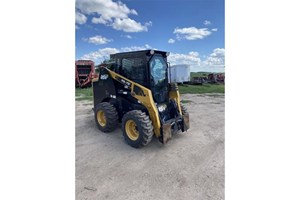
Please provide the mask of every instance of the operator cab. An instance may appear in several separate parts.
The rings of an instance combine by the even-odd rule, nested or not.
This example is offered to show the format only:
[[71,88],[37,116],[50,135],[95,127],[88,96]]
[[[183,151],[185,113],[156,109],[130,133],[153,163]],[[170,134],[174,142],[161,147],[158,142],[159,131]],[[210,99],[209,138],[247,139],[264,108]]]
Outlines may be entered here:
[[123,53],[119,53],[110,55],[110,59],[117,64],[115,71],[121,75],[129,79],[150,89],[151,89],[155,102],[160,103],[168,101],[168,69],[167,60],[168,52],[159,51],[153,50],[145,50],[141,51],[129,52]]

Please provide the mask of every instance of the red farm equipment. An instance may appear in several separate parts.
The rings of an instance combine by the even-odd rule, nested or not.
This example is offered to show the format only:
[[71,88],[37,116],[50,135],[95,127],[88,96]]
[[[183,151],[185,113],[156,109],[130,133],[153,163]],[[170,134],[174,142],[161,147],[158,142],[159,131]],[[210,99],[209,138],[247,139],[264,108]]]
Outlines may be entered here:
[[208,79],[208,83],[219,84],[224,84],[225,82],[225,75],[221,73],[218,74],[214,73],[209,73],[207,79]]
[[78,87],[84,88],[85,87],[91,87],[92,83],[92,79],[94,78],[95,74],[95,66],[93,61],[89,60],[79,60],[75,61],[75,86]]
[[221,73],[219,74],[217,74],[217,82],[219,83],[223,83],[224,85],[225,81],[225,75]]

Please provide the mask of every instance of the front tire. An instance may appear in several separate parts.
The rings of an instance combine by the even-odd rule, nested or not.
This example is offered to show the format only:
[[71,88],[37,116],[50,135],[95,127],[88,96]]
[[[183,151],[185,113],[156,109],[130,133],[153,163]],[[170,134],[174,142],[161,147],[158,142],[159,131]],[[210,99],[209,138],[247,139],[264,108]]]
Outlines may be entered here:
[[139,148],[148,144],[149,144],[152,139],[153,135],[153,126],[151,121],[147,115],[143,112],[139,110],[132,110],[134,111],[130,111],[125,114],[122,120],[122,129],[124,138],[127,143],[131,146],[135,148]]
[[98,104],[95,109],[95,120],[98,128],[103,132],[111,132],[116,129],[118,122],[118,114],[114,106],[110,103],[106,102],[101,102],[103,103]]
[[184,103],[180,103],[181,109],[183,115],[188,114],[188,110],[187,109],[183,104]]

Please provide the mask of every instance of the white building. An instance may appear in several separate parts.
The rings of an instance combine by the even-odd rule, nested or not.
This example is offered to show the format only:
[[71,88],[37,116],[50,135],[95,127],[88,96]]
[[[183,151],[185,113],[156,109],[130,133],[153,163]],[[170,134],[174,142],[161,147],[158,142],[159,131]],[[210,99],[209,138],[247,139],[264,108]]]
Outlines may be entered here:
[[178,83],[189,82],[190,80],[190,66],[186,64],[182,64],[178,65],[174,65],[169,67],[169,82],[174,82]]

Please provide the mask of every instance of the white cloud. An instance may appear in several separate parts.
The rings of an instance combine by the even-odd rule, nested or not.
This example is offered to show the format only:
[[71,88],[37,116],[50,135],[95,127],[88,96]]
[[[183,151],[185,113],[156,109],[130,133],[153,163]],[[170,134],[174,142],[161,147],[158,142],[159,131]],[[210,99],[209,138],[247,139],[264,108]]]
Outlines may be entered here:
[[199,55],[199,53],[197,52],[192,51],[188,53],[190,54],[189,55],[193,56],[194,57],[198,57]]
[[102,48],[104,49],[100,49],[97,51],[86,54],[81,57],[81,59],[88,60],[98,61],[100,60],[102,61],[108,59],[110,54],[114,54],[119,52],[118,49],[114,48]]
[[210,30],[213,31],[215,32],[219,30],[217,28],[213,28],[213,29]]
[[75,22],[78,24],[85,24],[87,20],[87,18],[84,14],[77,12],[75,14]]
[[153,48],[147,44],[143,46],[138,46],[124,47],[120,49],[119,48],[119,52],[123,52],[136,51],[151,49]]
[[92,60],[97,63],[100,63],[105,60],[109,59],[110,55],[111,54],[120,53],[118,52],[136,51],[150,49],[151,49],[151,46],[150,46],[147,44],[143,46],[138,46],[124,47],[119,49],[115,48],[106,48],[100,49],[94,52],[91,52],[82,56],[80,59],[83,59]]
[[96,35],[96,36],[88,38],[89,39],[84,39],[90,43],[97,44],[95,45],[105,44],[112,41],[112,39],[108,39],[104,37],[103,37],[100,35]]
[[223,48],[217,48],[212,51],[214,52],[210,54],[203,63],[204,66],[213,66],[218,67],[216,66],[223,67],[225,66],[225,49]]
[[[224,72],[225,66],[225,48],[215,48],[209,56],[201,55],[197,51],[192,51],[186,54],[174,53],[170,52],[168,59],[171,65],[184,64],[190,65],[192,71],[196,72],[200,71],[205,72]],[[150,45],[146,44],[143,46],[135,46],[119,48],[102,48],[97,51],[86,54],[80,58],[83,59],[87,59],[92,60],[97,63],[101,63],[104,59],[105,60],[109,59],[110,55],[121,52],[134,51],[150,49],[154,49]],[[205,59],[203,62],[200,57]]]
[[205,72],[224,72],[225,62],[225,49],[221,48],[217,48],[212,51],[214,52],[209,55],[209,56],[202,55],[201,57],[205,58],[204,62],[200,59],[200,55],[198,52],[192,51],[187,54],[170,53],[170,57],[169,55],[168,60],[169,61],[171,65],[184,64],[190,65],[192,71],[196,72],[200,71]]
[[192,66],[199,66],[201,64],[201,60],[198,53],[196,52],[189,52],[188,54],[170,53],[170,57],[169,55],[168,60],[169,61],[171,65],[184,64],[186,64]]
[[102,19],[104,18],[98,17],[100,18],[93,17],[92,19],[92,23],[97,24],[107,24],[106,20]]
[[111,0],[77,0],[76,3],[76,8],[80,10],[82,13],[90,15],[91,14],[96,14],[100,15],[99,18],[105,23],[111,22],[114,18],[127,18],[129,14],[132,14],[137,15],[137,13],[134,9],[130,9],[123,3],[119,1],[118,2],[114,2]]
[[145,25],[146,26],[152,26],[152,21],[148,21],[150,22],[146,22]]
[[174,33],[176,34],[176,38],[179,40],[183,39],[192,40],[202,39],[210,35],[211,35],[211,31],[210,31],[206,28],[198,28],[200,29],[193,27],[190,27],[186,28],[176,28],[173,33]]
[[205,20],[203,24],[206,25],[210,25],[212,23],[210,21],[206,20]]
[[112,27],[117,30],[123,30],[125,32],[137,32],[148,31],[147,26],[145,25],[140,24],[142,23],[136,22],[136,21],[129,18],[122,19],[116,18],[114,22],[112,23]]
[[145,23],[143,26],[141,23],[129,18],[129,15],[138,15],[137,11],[133,9],[129,9],[126,4],[119,1],[115,2],[111,0],[76,0],[76,8],[82,13],[88,15],[93,15],[92,23],[99,24],[103,24],[107,26],[110,26],[117,30],[121,30],[127,32],[135,32],[148,31],[147,27],[152,25],[152,21]]
[[123,36],[127,38],[129,39],[132,39],[132,36],[128,35]]
[[155,49],[157,48],[153,48],[149,45],[147,44],[145,45],[146,49]]
[[168,43],[175,43],[175,40],[171,38],[171,39],[168,40]]

